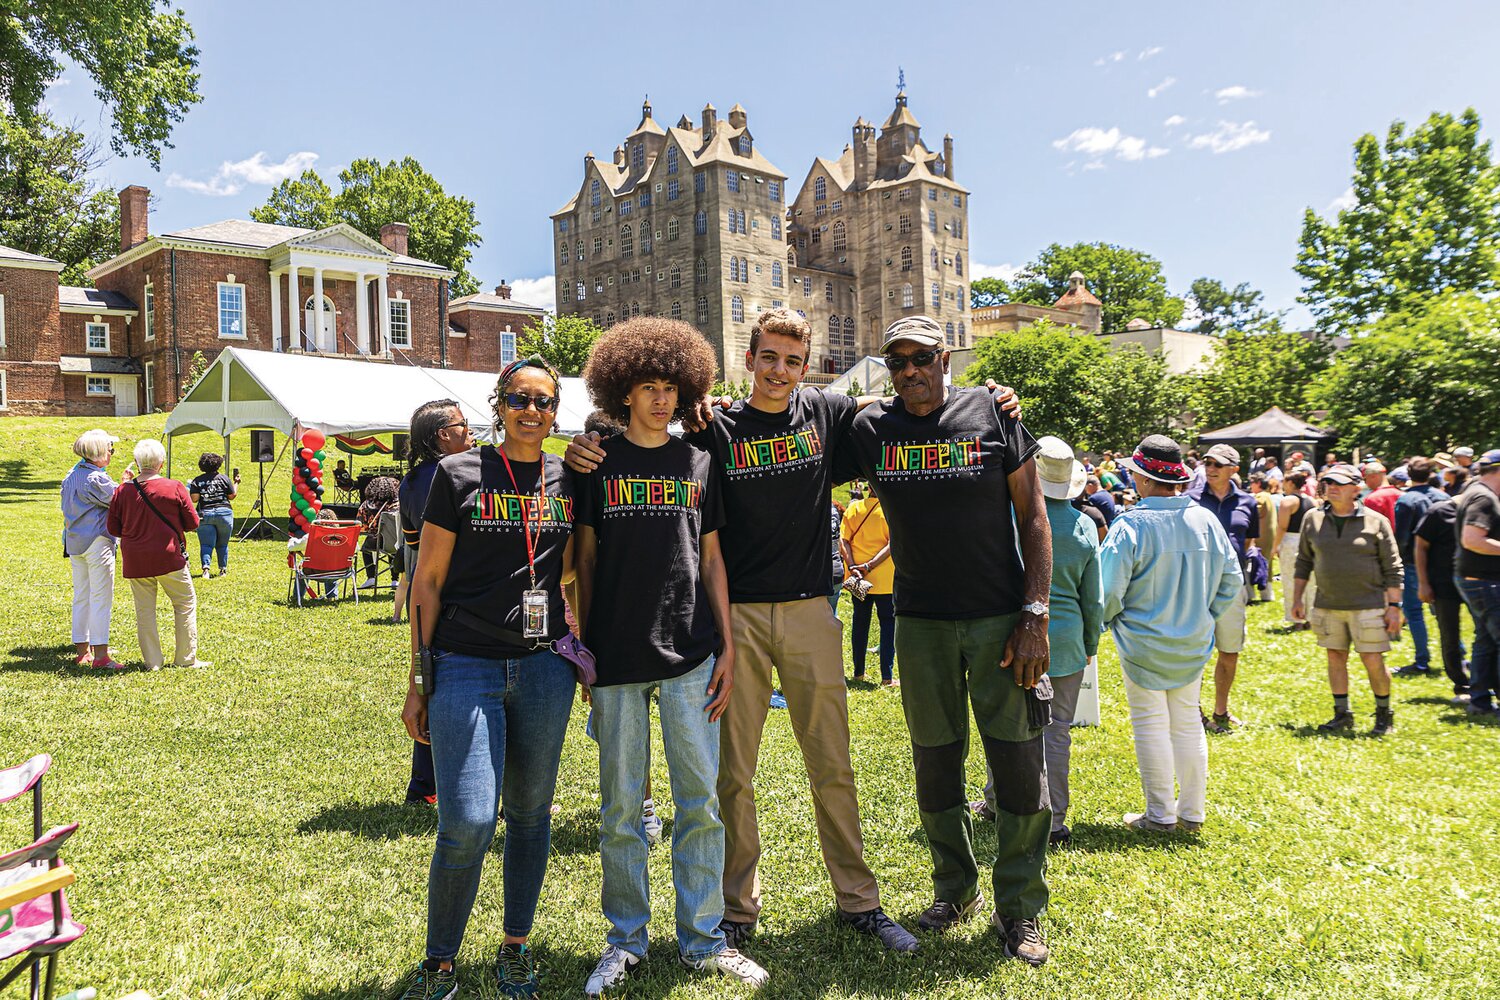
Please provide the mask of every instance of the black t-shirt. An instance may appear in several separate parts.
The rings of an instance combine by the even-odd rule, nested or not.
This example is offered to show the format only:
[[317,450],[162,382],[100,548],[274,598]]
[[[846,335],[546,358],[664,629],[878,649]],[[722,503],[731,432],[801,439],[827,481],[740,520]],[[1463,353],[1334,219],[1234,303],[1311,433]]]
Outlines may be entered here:
[[[499,628],[518,633],[522,631],[521,594],[531,586],[525,530],[532,532],[537,586],[549,594],[549,639],[561,638],[567,631],[561,585],[564,552],[572,534],[575,503],[575,479],[557,455],[544,454],[541,462],[510,461],[514,484],[496,447],[486,446],[442,459],[432,479],[424,520],[456,534],[449,570],[440,596],[444,610],[455,605]],[[498,659],[529,655],[533,650],[524,646],[511,646],[444,614],[437,624],[432,645],[438,649]],[[539,479],[545,463],[546,503],[538,504]]]
[[1428,580],[1435,595],[1453,599],[1459,597],[1454,581],[1456,550],[1455,520],[1458,505],[1451,499],[1445,498],[1429,506],[1415,530],[1415,536],[1428,541]]
[[191,480],[188,491],[199,496],[198,509],[200,513],[230,507],[230,498],[236,491],[231,480],[221,473],[205,473]]
[[852,397],[800,386],[792,395],[786,412],[768,413],[737,400],[727,411],[717,411],[707,428],[685,439],[711,452],[720,471],[725,523],[720,539],[727,571],[730,601],[737,603],[780,602],[827,596],[832,571],[827,533],[832,486],[830,465],[834,451],[847,434],[858,407]]
[[1016,418],[997,413],[991,393],[979,388],[952,388],[943,406],[923,417],[912,416],[899,398],[868,406],[855,417],[847,448],[841,449],[836,473],[842,478],[864,475],[883,504],[891,532],[891,555],[895,569],[895,607],[897,614],[930,619],[970,619],[1018,612],[1024,600],[1024,572],[1015,533],[1007,475],[1021,467],[1037,450],[1037,443]]
[[1457,572],[1460,577],[1472,577],[1488,580],[1500,581],[1500,557],[1473,552],[1462,546],[1462,533],[1465,526],[1476,526],[1484,530],[1489,539],[1500,539],[1500,497],[1482,482],[1473,481],[1458,500],[1458,516],[1455,526],[1457,544]]
[[[663,680],[685,674],[718,650],[718,630],[699,574],[700,538],[721,528],[724,518],[711,454],[676,438],[657,448],[640,448],[622,435],[610,439],[606,457],[592,475],[579,477],[578,524],[591,526],[597,534],[596,562],[585,638],[597,661],[598,684],[602,686]],[[818,523],[823,531],[827,524],[820,510]]]

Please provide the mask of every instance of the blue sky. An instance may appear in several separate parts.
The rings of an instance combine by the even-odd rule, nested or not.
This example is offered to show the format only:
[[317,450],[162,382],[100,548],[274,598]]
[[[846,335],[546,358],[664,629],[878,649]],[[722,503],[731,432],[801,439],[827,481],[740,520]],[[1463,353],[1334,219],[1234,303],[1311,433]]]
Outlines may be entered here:
[[[1500,4],[1479,2],[1005,3],[707,3],[674,8],[593,4],[261,2],[252,6],[192,0],[183,4],[199,36],[203,100],[177,129],[158,174],[143,160],[113,159],[98,171],[104,185],[142,183],[154,190],[153,233],[249,214],[280,177],[313,164],[330,181],[352,158],[414,156],[451,191],[475,200],[483,239],[471,268],[486,287],[508,278],[521,296],[551,307],[549,216],[579,184],[584,151],[606,156],[635,125],[646,93],[662,123],[742,102],[760,149],[799,185],[814,155],[838,156],[856,116],[882,121],[892,105],[899,66],[929,146],[954,133],[956,179],[972,189],[970,228],[973,260],[1003,274],[1052,242],[1109,241],[1143,249],[1161,258],[1174,293],[1202,274],[1262,288],[1271,307],[1293,308],[1300,284],[1292,271],[1303,209],[1329,210],[1348,189],[1354,138],[1441,110],[1500,114],[1500,62],[1493,58]],[[82,75],[72,70],[48,94],[53,111],[97,132],[107,125]]]

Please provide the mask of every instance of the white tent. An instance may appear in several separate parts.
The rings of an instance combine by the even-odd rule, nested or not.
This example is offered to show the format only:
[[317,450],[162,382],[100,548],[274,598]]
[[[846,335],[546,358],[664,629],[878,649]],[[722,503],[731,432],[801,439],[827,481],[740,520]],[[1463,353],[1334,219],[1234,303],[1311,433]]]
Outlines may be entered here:
[[[234,430],[268,427],[290,437],[299,428],[315,428],[327,434],[361,435],[408,430],[411,415],[423,402],[444,398],[456,399],[480,440],[493,440],[492,414],[488,400],[495,388],[496,374],[384,364],[374,362],[232,348],[226,348],[166,419],[165,437],[207,430],[227,439]],[[564,378],[555,434],[580,433],[591,407],[582,378]]]

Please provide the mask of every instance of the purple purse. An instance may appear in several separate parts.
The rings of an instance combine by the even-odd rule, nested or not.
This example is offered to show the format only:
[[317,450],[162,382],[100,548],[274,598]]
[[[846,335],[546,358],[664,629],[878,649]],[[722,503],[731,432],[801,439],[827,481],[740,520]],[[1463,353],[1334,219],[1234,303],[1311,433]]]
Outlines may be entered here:
[[551,643],[551,650],[572,664],[578,682],[586,687],[593,687],[597,681],[595,655],[587,648],[577,636],[570,632]]

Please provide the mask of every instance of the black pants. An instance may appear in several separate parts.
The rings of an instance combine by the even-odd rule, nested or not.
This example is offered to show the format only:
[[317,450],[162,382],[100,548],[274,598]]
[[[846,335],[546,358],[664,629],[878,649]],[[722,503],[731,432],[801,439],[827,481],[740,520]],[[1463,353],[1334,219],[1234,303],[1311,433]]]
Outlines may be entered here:
[[1447,596],[1434,594],[1432,611],[1438,627],[1440,646],[1444,670],[1453,687],[1455,695],[1468,692],[1469,680],[1464,661],[1465,652],[1460,633],[1460,609],[1464,606],[1461,597],[1457,595]]
[[413,741],[413,749],[410,779],[406,796],[408,802],[436,794],[436,787],[431,745]]
[[894,625],[893,594],[870,594],[863,600],[853,599],[851,650],[855,678],[862,678],[865,670],[865,659],[871,622],[872,606],[879,623],[879,652],[882,680],[892,680],[895,655],[894,646]]

